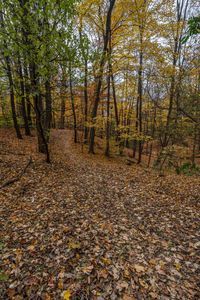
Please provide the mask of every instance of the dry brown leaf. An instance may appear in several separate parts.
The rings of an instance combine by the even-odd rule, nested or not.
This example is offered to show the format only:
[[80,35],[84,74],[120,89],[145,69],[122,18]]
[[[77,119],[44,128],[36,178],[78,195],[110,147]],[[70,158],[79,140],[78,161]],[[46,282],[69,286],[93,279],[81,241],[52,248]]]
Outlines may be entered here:
[[135,264],[134,266],[134,270],[135,269],[137,273],[145,272],[145,268],[141,265]]
[[135,300],[137,299],[133,296],[129,296],[131,295],[124,294],[123,296],[123,300]]

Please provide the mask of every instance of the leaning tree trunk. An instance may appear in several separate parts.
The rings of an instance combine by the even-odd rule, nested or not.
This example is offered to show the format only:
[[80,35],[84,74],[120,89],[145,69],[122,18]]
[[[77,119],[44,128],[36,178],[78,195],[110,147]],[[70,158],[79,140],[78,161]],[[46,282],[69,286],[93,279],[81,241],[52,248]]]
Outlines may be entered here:
[[95,120],[97,116],[98,107],[100,100],[100,95],[102,83],[103,73],[106,57],[108,45],[110,32],[111,32],[111,20],[113,8],[114,8],[115,0],[110,0],[110,3],[109,8],[107,13],[106,22],[106,32],[104,38],[104,44],[103,51],[100,63],[99,73],[97,77],[97,81],[95,95],[95,100],[94,105],[92,111],[91,117],[93,124],[93,125],[90,130],[90,138],[89,149],[89,153],[94,153],[94,149],[95,131]]

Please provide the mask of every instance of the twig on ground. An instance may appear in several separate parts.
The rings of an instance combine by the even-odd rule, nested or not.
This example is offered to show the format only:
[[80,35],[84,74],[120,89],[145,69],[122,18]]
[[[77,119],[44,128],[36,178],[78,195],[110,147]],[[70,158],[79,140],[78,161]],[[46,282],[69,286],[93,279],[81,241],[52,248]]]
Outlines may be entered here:
[[26,171],[29,166],[32,162],[32,157],[30,157],[24,169],[19,173],[17,177],[13,178],[10,179],[4,182],[0,187],[0,189],[1,189],[7,186],[12,184],[17,181],[19,181]]

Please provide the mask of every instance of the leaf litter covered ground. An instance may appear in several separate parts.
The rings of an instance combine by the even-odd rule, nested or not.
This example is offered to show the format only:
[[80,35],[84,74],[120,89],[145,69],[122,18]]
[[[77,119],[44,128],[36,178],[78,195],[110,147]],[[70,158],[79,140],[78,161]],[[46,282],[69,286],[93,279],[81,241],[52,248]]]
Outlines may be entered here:
[[0,217],[1,225],[1,240],[0,244],[1,258],[0,287],[1,299],[43,299],[47,300],[56,299],[112,299],[130,300],[139,299],[200,299],[199,279],[200,275],[199,261],[200,257],[200,215],[199,211],[200,201],[200,177],[189,177],[174,175],[160,177],[152,171],[133,166],[126,166],[119,161],[104,159],[98,156],[92,157],[81,152],[79,147],[72,145],[70,131],[53,131],[51,144],[52,164],[45,164],[43,156],[37,154],[35,137],[27,138],[18,142],[11,131],[0,130],[0,186],[7,180],[16,176],[25,166],[31,154],[33,161],[19,181],[0,189],[1,211]]

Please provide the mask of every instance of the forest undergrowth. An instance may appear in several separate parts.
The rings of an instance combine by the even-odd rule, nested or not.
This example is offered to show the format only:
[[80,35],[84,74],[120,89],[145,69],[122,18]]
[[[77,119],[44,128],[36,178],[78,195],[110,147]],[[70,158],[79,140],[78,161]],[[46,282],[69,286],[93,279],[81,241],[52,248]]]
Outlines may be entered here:
[[46,163],[42,154],[37,153],[35,137],[26,137],[22,140],[16,140],[13,130],[0,130],[0,169],[1,233],[0,248],[1,254],[0,289],[1,299],[43,299],[47,300],[60,299],[121,299],[125,300],[144,299],[171,299],[192,300],[200,298],[199,281],[200,216],[199,209],[200,181],[198,176],[189,177],[184,175],[168,174],[161,176],[153,170],[136,165],[128,166],[119,159],[110,159],[97,155],[90,155],[80,151],[80,146],[73,145],[71,132],[67,130],[53,130],[50,145],[52,164]]

